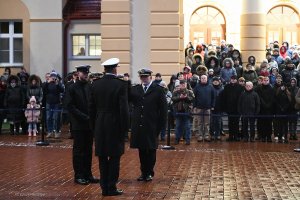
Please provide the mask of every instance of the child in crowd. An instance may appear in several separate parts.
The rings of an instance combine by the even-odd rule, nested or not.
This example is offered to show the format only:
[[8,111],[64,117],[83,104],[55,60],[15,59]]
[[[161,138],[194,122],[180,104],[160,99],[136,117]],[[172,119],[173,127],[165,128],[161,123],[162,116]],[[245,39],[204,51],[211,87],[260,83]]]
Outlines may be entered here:
[[27,118],[28,126],[28,136],[36,136],[37,130],[37,125],[40,114],[40,107],[36,102],[36,100],[34,96],[32,96],[29,101],[29,104],[27,104],[27,109],[25,111],[25,117]]

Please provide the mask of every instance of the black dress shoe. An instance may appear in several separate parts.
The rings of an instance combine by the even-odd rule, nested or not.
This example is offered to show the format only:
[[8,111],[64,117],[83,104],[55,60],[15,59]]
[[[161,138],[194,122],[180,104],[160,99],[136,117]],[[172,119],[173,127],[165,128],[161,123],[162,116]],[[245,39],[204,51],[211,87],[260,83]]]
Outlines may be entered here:
[[90,177],[86,180],[90,183],[99,183],[100,181],[100,180],[92,176]]
[[153,179],[151,175],[148,175],[144,177],[144,181],[149,182],[147,181],[152,181],[152,179]]
[[104,193],[102,192],[103,197],[104,196],[115,196],[122,195],[123,194],[123,190],[119,189],[114,189],[116,190],[110,190],[106,192],[108,193]]
[[145,179],[143,175],[142,175],[136,179],[138,180],[136,181],[144,181],[144,179]]
[[85,179],[84,179],[78,178],[80,179],[75,179],[74,182],[81,185],[87,185],[90,183]]

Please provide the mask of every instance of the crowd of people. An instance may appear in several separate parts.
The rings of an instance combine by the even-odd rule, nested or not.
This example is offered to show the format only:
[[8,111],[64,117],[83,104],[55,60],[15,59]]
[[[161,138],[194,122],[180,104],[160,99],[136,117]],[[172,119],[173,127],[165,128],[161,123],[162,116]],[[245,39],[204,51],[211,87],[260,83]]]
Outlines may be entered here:
[[[223,132],[223,127],[222,116],[228,115],[228,141],[251,141],[260,140],[264,142],[272,142],[272,135],[274,135],[274,140],[279,142],[286,143],[290,140],[297,140],[297,114],[300,108],[300,93],[299,89],[300,67],[300,59],[297,46],[289,47],[288,42],[283,42],[281,46],[276,41],[266,48],[266,58],[262,60],[259,66],[254,56],[249,56],[246,63],[242,64],[242,56],[239,50],[235,49],[232,44],[228,44],[223,40],[219,46],[207,45],[198,45],[194,48],[190,42],[185,50],[185,64],[183,71],[171,77],[170,82],[167,86],[167,90],[172,94],[170,107],[173,111],[176,123],[175,130],[176,135],[175,144],[179,143],[181,137],[184,137],[186,144],[190,144],[190,139],[191,135],[196,135],[198,142],[202,141],[221,140],[221,135]],[[156,82],[161,81],[160,74],[156,74]],[[163,133],[160,140],[164,140],[164,135]],[[192,120],[192,126],[189,124]]]

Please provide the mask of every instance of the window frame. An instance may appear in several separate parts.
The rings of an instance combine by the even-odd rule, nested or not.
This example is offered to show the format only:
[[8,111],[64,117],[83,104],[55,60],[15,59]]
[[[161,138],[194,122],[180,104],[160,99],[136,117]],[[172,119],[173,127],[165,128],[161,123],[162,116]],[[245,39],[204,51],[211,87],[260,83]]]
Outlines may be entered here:
[[[83,60],[85,59],[90,60],[92,59],[97,60],[101,59],[101,54],[98,56],[89,55],[90,47],[90,41],[89,37],[92,36],[99,36],[101,37],[101,34],[99,33],[81,33],[83,34],[77,33],[74,33],[70,34],[70,59],[77,60]],[[74,48],[73,41],[73,36],[85,36],[85,51],[86,55],[83,56],[79,55],[73,55],[73,46]],[[100,46],[100,50],[102,53],[101,44]],[[101,41],[102,38],[100,38]]]
[[[9,40],[9,62],[0,62],[0,66],[6,66],[19,67],[23,67],[24,65],[24,44],[23,46],[24,41],[23,28],[24,30],[23,21],[21,20],[0,20],[0,22],[8,22],[9,24],[9,32],[7,33],[0,33],[0,38],[8,38]],[[14,39],[17,38],[22,38],[22,62],[14,62]],[[22,24],[22,33],[14,33],[14,29],[15,25],[13,24],[16,22],[21,22]]]

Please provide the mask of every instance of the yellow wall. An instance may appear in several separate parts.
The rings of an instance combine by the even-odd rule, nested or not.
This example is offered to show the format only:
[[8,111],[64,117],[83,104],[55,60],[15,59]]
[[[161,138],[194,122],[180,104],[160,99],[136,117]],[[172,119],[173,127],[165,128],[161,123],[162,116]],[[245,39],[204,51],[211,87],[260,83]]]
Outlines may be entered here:
[[[22,1],[18,0],[10,0],[8,1],[4,0],[0,0],[0,19],[3,20],[20,20],[20,18],[23,22],[23,62],[24,66],[28,72],[30,69],[30,23],[29,18],[30,20],[30,15],[28,10],[26,6],[24,5]],[[19,72],[19,67],[13,68],[12,66],[12,73]],[[2,74],[4,70],[5,69],[1,67],[8,67],[6,66],[0,66],[0,73]]]

